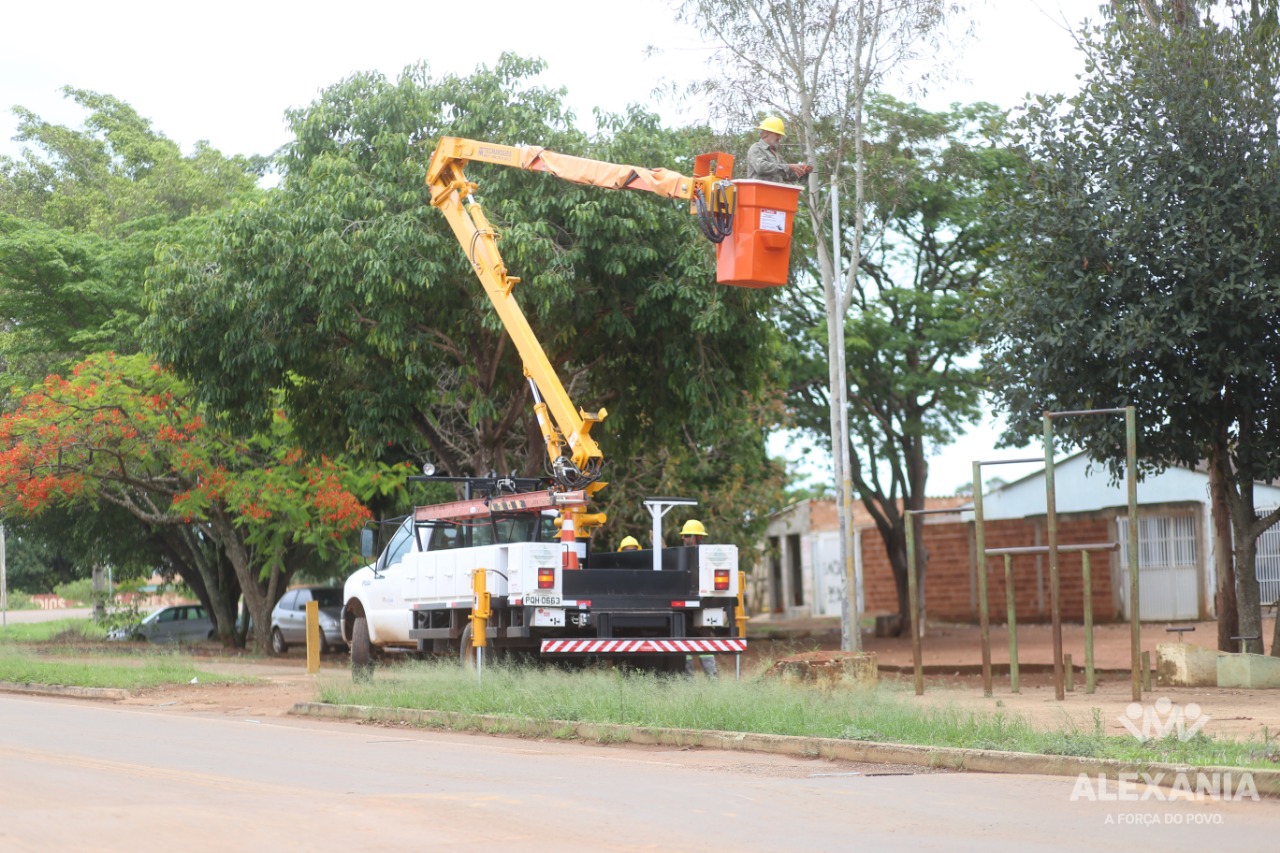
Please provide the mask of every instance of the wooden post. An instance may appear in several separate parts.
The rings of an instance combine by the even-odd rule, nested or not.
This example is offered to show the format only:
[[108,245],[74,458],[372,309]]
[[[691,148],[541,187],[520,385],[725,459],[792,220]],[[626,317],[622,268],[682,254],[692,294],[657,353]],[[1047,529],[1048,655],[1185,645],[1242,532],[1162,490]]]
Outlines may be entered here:
[[1081,550],[1082,557],[1084,624],[1085,662],[1085,693],[1090,694],[1094,693],[1096,688],[1094,655],[1092,605],[1091,600],[1092,593],[1090,556],[1088,550]]
[[978,588],[980,623],[981,629],[983,689],[985,698],[993,695],[992,682],[989,619],[986,578],[987,574],[987,557],[985,549],[985,540],[981,480],[981,461],[975,461],[972,466],[975,522],[975,547]]
[[908,510],[904,515],[907,556],[907,571],[910,623],[909,629],[911,633],[912,645],[914,689],[917,696],[924,694],[922,663],[921,632],[918,622],[920,615],[914,534],[914,513]]
[[318,601],[313,599],[305,604],[305,619],[307,662],[307,673],[312,674],[318,673],[320,661],[320,649],[321,645],[319,636]]
[[1007,624],[1010,660],[1010,677],[1011,693],[1020,693],[1017,638],[1016,603],[1013,581],[1012,564],[1012,554],[1004,554],[1004,560],[1007,612]]
[[1053,429],[1050,415],[1047,411],[1043,414],[1047,524],[1050,588],[1051,631],[1052,632],[1055,698],[1061,700],[1065,699],[1062,662],[1062,643],[1059,558],[1054,471],[1054,452]]
[[[1135,671],[1139,664],[1139,654],[1141,642],[1140,603],[1140,577],[1137,504],[1136,437],[1136,423],[1135,406],[1125,407],[1126,429],[1126,467],[1128,515],[1129,588],[1129,607],[1131,638],[1131,669]],[[1144,677],[1140,682],[1137,671],[1132,672],[1132,700],[1136,702],[1141,700],[1142,684],[1146,684],[1146,690],[1150,690],[1149,665],[1143,665]]]

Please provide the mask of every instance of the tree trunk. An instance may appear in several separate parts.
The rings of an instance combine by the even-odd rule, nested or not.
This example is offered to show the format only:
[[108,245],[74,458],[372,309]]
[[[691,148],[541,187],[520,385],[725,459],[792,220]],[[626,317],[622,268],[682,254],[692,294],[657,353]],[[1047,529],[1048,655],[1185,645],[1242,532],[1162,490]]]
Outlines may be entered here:
[[1226,493],[1231,512],[1234,541],[1234,570],[1238,620],[1237,636],[1252,637],[1245,643],[1245,650],[1254,654],[1262,654],[1260,593],[1255,566],[1257,538],[1259,534],[1257,528],[1252,479],[1240,476],[1235,465],[1224,464],[1223,469],[1227,486]]
[[1270,654],[1274,657],[1280,657],[1280,601],[1278,601],[1276,607],[1272,609],[1276,616],[1273,627],[1273,633]]
[[[236,612],[240,595],[240,585],[236,576],[223,559],[218,548],[211,546],[211,541],[200,536],[195,525],[184,525],[162,531],[162,539],[165,547],[177,564],[189,567],[179,572],[212,616],[219,641],[226,647],[241,647],[244,643],[236,631]],[[204,533],[212,532],[205,528]]]
[[1237,540],[1240,544],[1236,551],[1237,558],[1235,575],[1239,620],[1238,635],[1255,638],[1247,641],[1245,648],[1251,654],[1263,654],[1260,596],[1260,592],[1254,565],[1256,553],[1256,538],[1247,538],[1246,534],[1237,527]]
[[[1211,450],[1219,461],[1234,537],[1234,574],[1238,624],[1235,636],[1252,637],[1245,643],[1245,650],[1254,654],[1262,654],[1260,591],[1255,567],[1257,541],[1264,529],[1257,520],[1254,500],[1253,479],[1242,472],[1235,460],[1239,458],[1228,453],[1247,454],[1249,448],[1238,441],[1231,451],[1225,450],[1225,441],[1220,440]],[[1247,427],[1241,426],[1241,435],[1249,435]]]
[[1217,647],[1221,651],[1236,651],[1239,645],[1230,638],[1239,635],[1239,622],[1233,554],[1231,521],[1227,495],[1227,481],[1222,465],[1225,460],[1219,449],[1215,448],[1211,453],[1209,464],[1211,507],[1211,517],[1213,522],[1216,584]]
[[279,560],[273,561],[266,578],[262,579],[258,567],[251,558],[251,551],[230,519],[221,513],[215,511],[211,516],[211,530],[235,570],[252,622],[253,650],[259,653],[270,654],[270,615],[272,609],[283,593],[287,580],[287,574],[282,572]]

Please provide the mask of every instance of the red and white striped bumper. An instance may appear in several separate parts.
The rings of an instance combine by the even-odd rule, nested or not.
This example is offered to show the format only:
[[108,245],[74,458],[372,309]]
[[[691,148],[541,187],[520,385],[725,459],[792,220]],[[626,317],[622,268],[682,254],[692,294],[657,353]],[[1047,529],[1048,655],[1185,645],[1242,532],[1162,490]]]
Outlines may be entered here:
[[689,639],[608,639],[586,640],[542,640],[541,654],[632,654],[655,653],[743,653],[746,648],[746,640],[742,638],[715,639],[711,638],[693,638]]

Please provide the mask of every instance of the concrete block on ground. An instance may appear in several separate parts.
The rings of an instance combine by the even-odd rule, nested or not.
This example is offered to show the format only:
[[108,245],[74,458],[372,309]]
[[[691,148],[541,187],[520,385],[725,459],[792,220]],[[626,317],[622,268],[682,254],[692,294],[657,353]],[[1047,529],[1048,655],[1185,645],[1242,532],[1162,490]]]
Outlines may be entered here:
[[784,658],[778,661],[766,672],[767,676],[776,677],[787,683],[797,683],[828,687],[874,688],[878,682],[878,667],[875,653],[831,651],[818,651]]
[[1222,654],[1217,663],[1218,686],[1226,688],[1243,688],[1280,689],[1280,659],[1264,655],[1244,654]]
[[1164,643],[1156,645],[1157,673],[1157,683],[1161,686],[1216,686],[1218,682],[1218,658],[1224,654],[1220,651],[1186,643]]

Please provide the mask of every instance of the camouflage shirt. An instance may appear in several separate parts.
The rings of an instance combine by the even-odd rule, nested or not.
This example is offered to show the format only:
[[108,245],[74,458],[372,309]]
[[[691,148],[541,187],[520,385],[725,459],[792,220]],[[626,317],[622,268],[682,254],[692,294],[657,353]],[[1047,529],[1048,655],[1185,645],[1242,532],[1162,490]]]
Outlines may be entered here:
[[747,157],[747,178],[783,183],[793,183],[799,180],[793,173],[788,165],[777,152],[770,148],[766,141],[762,139],[750,146]]

